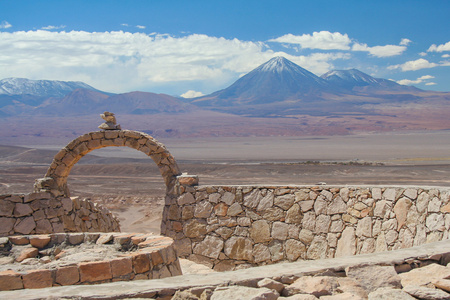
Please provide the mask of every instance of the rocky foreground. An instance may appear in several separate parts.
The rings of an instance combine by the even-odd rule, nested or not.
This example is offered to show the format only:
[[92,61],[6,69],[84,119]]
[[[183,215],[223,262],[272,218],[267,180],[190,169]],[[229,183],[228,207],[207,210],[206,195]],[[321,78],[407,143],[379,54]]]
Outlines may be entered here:
[[450,264],[444,266],[434,263],[429,265],[398,274],[393,266],[368,265],[364,266],[347,267],[344,272],[325,272],[312,276],[290,277],[269,278],[244,282],[245,286],[220,286],[215,288],[207,287],[193,288],[183,291],[177,291],[171,299],[176,300],[199,300],[209,299],[213,300],[242,299],[274,299],[308,300],[321,299],[344,299],[348,300],[373,299],[450,299]]

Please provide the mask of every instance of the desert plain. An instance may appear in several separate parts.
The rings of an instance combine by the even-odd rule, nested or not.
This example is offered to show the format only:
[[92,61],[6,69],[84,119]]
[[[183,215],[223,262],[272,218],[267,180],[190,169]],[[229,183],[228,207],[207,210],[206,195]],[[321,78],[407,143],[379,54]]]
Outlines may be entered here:
[[[435,131],[412,131],[334,136],[244,137],[172,138],[158,138],[168,149],[177,161],[182,172],[199,176],[201,185],[215,184],[240,185],[312,185],[325,184],[329,185],[438,186],[450,187],[450,130]],[[69,177],[69,186],[72,196],[86,197],[104,205],[120,218],[122,232],[150,232],[159,233],[159,229],[164,201],[165,186],[156,164],[144,154],[126,147],[109,147],[96,150],[82,158],[73,168]],[[35,138],[33,145],[0,145],[0,194],[11,193],[26,193],[32,191],[34,180],[43,177],[55,154],[70,141],[64,142],[45,139],[39,142]]]

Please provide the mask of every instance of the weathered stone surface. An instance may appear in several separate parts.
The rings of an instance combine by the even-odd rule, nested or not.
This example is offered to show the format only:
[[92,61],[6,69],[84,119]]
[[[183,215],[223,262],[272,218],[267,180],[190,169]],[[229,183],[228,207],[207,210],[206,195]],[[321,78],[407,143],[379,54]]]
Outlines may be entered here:
[[276,300],[280,295],[275,291],[271,290],[267,288],[255,288],[240,286],[230,286],[228,287],[220,287],[216,288],[211,296],[210,300],[219,300],[242,299],[252,299]]
[[14,271],[10,270],[5,270],[7,271],[0,271],[0,291],[6,291],[11,290],[22,289],[23,287],[22,279],[20,274]]
[[207,236],[204,240],[196,245],[193,250],[194,254],[197,254],[205,256],[210,258],[217,259],[224,246],[224,243],[222,239],[215,237],[211,236]]
[[288,236],[289,225],[283,222],[274,222],[272,225],[272,231],[271,235],[273,239],[284,240],[286,240]]
[[188,221],[185,225],[183,229],[185,236],[190,238],[194,238],[198,237],[203,236],[207,233],[206,224],[206,223],[199,222],[198,220],[193,219]]
[[185,193],[178,197],[177,201],[178,205],[182,205],[195,203],[197,201],[191,193]]
[[407,198],[402,198],[398,200],[393,209],[397,220],[398,226],[397,230],[400,230],[406,222],[408,211],[412,204],[411,200]]
[[30,289],[41,288],[51,287],[53,283],[52,274],[51,270],[48,270],[43,269],[39,270],[34,270],[28,271],[24,274],[22,276],[23,284],[24,288]]
[[80,282],[93,282],[100,281],[112,278],[112,274],[110,265],[109,260],[105,262],[101,261],[99,262],[84,262],[79,264]]
[[4,233],[4,235],[8,235],[9,232],[13,229],[15,221],[15,219],[13,218],[0,217],[0,233]]
[[270,232],[270,228],[268,222],[264,220],[260,220],[253,222],[253,223],[249,230],[250,236],[252,239],[254,243],[261,243],[266,242],[271,240]]
[[202,202],[197,203],[195,207],[194,214],[195,217],[200,218],[206,218],[210,217],[213,207],[209,202],[205,201],[200,201]]
[[331,223],[331,219],[330,216],[326,215],[320,215],[316,218],[315,227],[315,233],[326,233],[330,230],[329,229]]
[[269,288],[267,289],[276,290],[279,294],[285,288],[284,284],[269,278],[266,278],[259,281],[258,280],[257,286],[261,288],[262,287]]
[[110,262],[112,275],[113,277],[117,277],[129,274],[133,272],[133,268],[132,261],[131,257],[122,257],[124,258],[119,258],[111,260]]
[[307,258],[310,259],[321,259],[326,258],[328,248],[328,244],[325,238],[321,236],[315,236],[310,246],[307,251]]
[[253,251],[252,251],[254,258],[254,262],[257,263],[267,261],[269,261],[271,257],[271,254],[268,247],[262,244],[257,244],[253,247]]
[[35,221],[34,221],[33,217],[29,216],[31,217],[27,217],[17,222],[14,227],[14,231],[15,231],[22,234],[29,234],[35,229],[36,225]]
[[349,277],[360,282],[362,287],[368,291],[369,293],[383,287],[399,288],[399,290],[402,286],[400,282],[401,278],[397,274],[393,266],[376,266],[366,265],[368,266],[363,266],[347,267],[345,270],[347,277]]
[[443,215],[441,214],[431,213],[426,219],[426,227],[431,231],[441,231],[445,230],[445,221]]
[[291,194],[286,194],[288,195],[279,196],[275,197],[274,201],[274,205],[275,205],[285,210],[288,210],[293,205],[295,200],[295,196]]
[[30,244],[34,247],[40,249],[44,248],[50,241],[51,239],[50,235],[33,235],[35,236],[30,236],[29,239]]
[[327,276],[315,276],[317,277],[309,276],[303,276],[298,278],[295,282],[288,286],[286,286],[283,292],[283,296],[291,296],[297,294],[311,294],[317,297],[319,297],[327,295],[331,295],[336,289],[339,285],[336,278]]
[[255,208],[257,207],[262,196],[261,197],[261,193],[259,189],[254,189],[251,193],[244,196],[244,199],[243,204],[247,207],[251,208]]
[[422,286],[420,286],[408,285],[403,288],[403,291],[414,297],[418,298],[419,299],[442,300],[446,300],[450,299],[450,294],[446,292],[439,289],[430,288]]
[[14,214],[13,213],[15,207],[15,204],[9,201],[5,201],[1,200],[2,204],[0,206],[0,216],[10,217]]
[[432,281],[432,283],[435,287],[445,291],[448,292],[450,292],[450,279],[439,279],[441,280]]
[[67,285],[71,285],[76,284],[79,280],[80,279],[78,267],[76,266],[66,266],[68,267],[63,267],[59,268],[56,270],[55,281],[57,284],[63,285],[61,286]]
[[381,288],[369,293],[368,298],[370,300],[418,300],[407,293],[399,289],[389,288]]
[[297,204],[295,204],[287,211],[286,216],[286,223],[296,224],[300,224],[303,218],[303,214],[302,213],[299,205]]
[[312,241],[314,237],[314,233],[310,230],[306,229],[302,229],[299,234],[299,240],[305,244],[309,245]]
[[347,209],[347,204],[343,201],[341,197],[336,197],[329,205],[327,208],[327,214],[331,215],[335,214],[339,214],[346,213]]
[[390,207],[390,202],[389,202],[385,200],[379,200],[381,201],[377,201],[375,205],[374,214],[375,217],[384,218],[384,217],[389,209]]
[[239,260],[252,260],[252,251],[253,249],[251,241],[243,237],[235,237],[233,236],[225,242],[224,251],[224,252],[229,258]]
[[259,202],[256,209],[258,211],[263,211],[271,208],[274,204],[274,196],[272,192],[270,192],[265,195],[267,196],[262,197]]
[[356,228],[356,232],[355,232],[358,237],[363,237],[361,236],[368,237],[372,237],[372,218],[370,217],[366,217],[360,220],[359,220]]
[[355,231],[353,227],[346,227],[342,233],[341,237],[338,241],[335,257],[339,257],[343,256],[354,255],[356,251],[356,242]]
[[37,248],[32,247],[28,247],[24,249],[20,252],[20,253],[16,259],[17,262],[21,262],[26,259],[29,258],[35,257],[38,255],[39,251]]
[[286,241],[285,246],[286,258],[290,261],[295,261],[299,258],[304,258],[306,253],[306,248],[304,244],[299,241],[292,239],[290,239]]
[[401,283],[403,286],[414,285],[418,286],[422,285],[426,285],[435,281],[442,279],[449,278],[450,276],[450,268],[442,266],[438,264],[432,264],[419,268],[411,270],[411,271],[399,274],[399,276],[401,279]]
[[228,208],[227,215],[230,216],[236,216],[242,212],[244,211],[239,203],[234,203]]

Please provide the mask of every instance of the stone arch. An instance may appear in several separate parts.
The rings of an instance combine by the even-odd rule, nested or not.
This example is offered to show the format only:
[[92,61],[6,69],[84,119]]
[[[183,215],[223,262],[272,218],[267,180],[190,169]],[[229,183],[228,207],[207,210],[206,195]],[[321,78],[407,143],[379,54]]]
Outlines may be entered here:
[[71,196],[67,186],[67,179],[72,168],[83,156],[96,149],[113,146],[126,146],[142,152],[151,157],[158,167],[164,180],[168,191],[174,187],[176,181],[176,177],[181,174],[174,158],[169,152],[164,145],[149,135],[141,132],[126,130],[109,130],[105,131],[99,131],[87,133],[73,140],[65,147],[56,154],[45,176],[45,178],[35,184],[35,190],[50,190],[54,193],[56,192],[65,196]]

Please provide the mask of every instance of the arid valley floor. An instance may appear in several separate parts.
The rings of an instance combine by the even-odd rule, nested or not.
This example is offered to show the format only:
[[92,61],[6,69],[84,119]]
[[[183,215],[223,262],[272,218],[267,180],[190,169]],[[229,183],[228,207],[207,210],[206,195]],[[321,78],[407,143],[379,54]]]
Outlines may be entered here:
[[[450,186],[450,131],[435,131],[431,132],[414,132],[352,135],[348,136],[281,137],[178,139],[157,139],[164,144],[176,159],[182,172],[199,175],[201,185],[214,184],[236,184],[313,185],[317,184],[340,185],[389,185]],[[132,149],[110,147],[92,152],[75,165],[69,177],[69,185],[72,196],[88,197],[103,204],[119,216],[122,231],[133,232],[153,232],[158,233],[164,199],[164,183],[154,162],[143,154]],[[44,139],[40,145],[0,146],[0,194],[31,192],[35,179],[43,177],[53,157],[65,144],[56,144]]]

